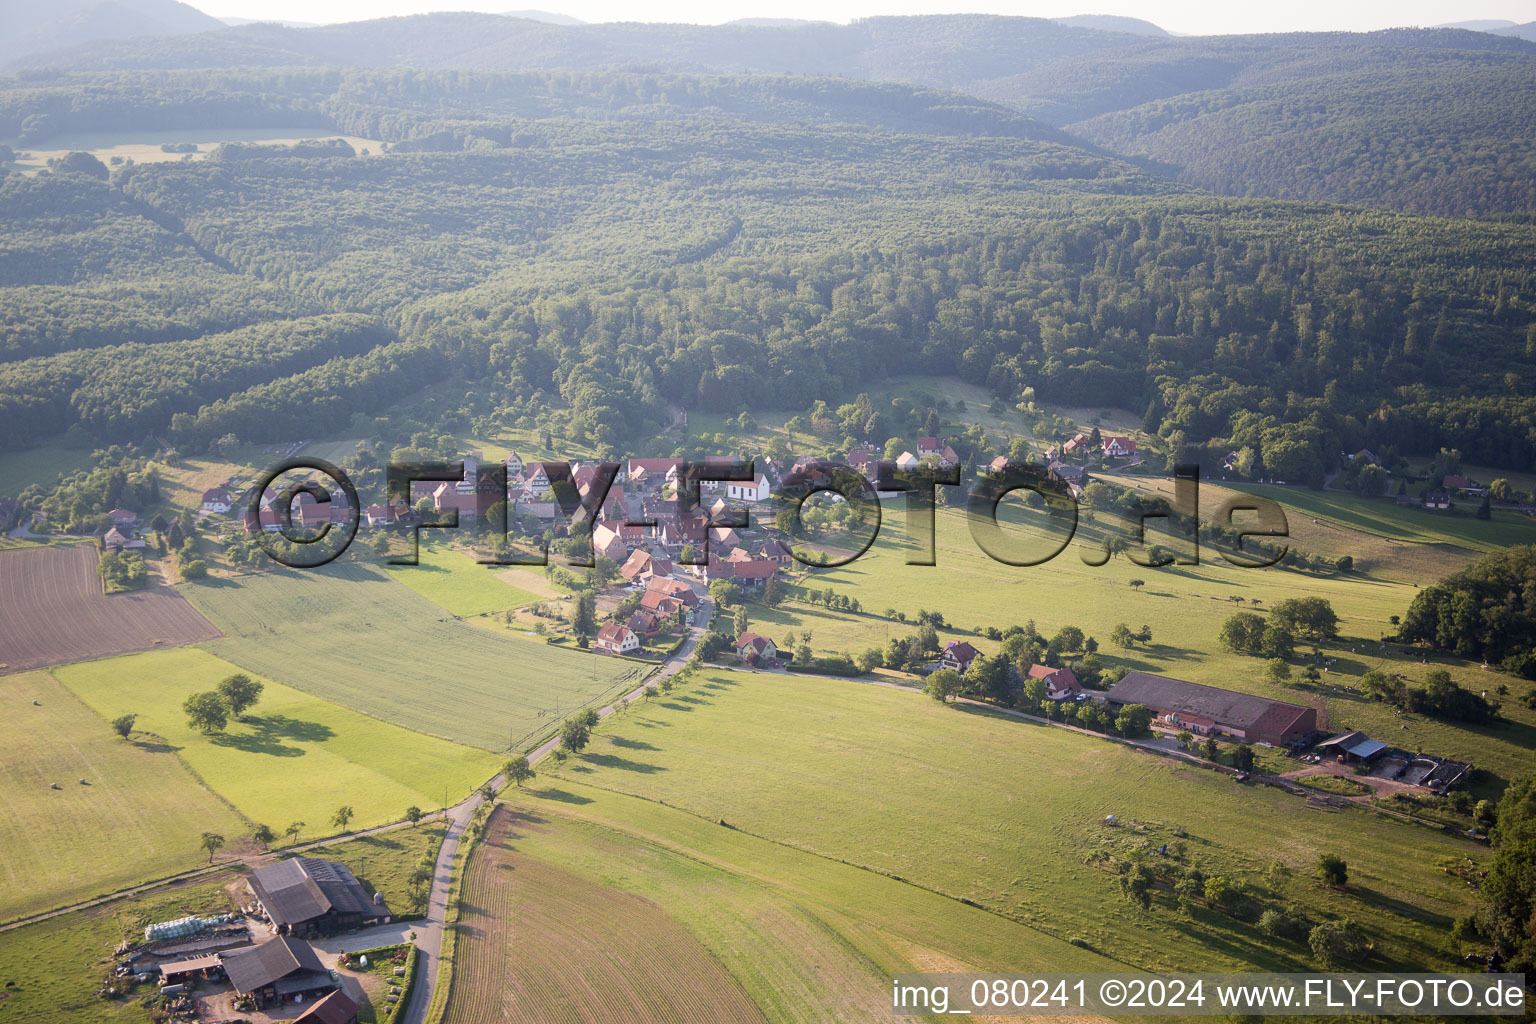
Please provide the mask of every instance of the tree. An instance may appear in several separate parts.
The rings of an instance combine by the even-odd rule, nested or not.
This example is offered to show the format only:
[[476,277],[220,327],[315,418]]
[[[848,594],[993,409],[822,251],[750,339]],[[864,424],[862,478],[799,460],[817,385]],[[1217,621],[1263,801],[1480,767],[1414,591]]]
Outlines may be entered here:
[[1372,947],[1357,924],[1345,917],[1338,922],[1324,922],[1314,927],[1309,934],[1308,943],[1316,959],[1322,966],[1332,966],[1341,962],[1351,962],[1363,959]]
[[740,636],[748,631],[749,621],[746,606],[742,605],[737,607],[733,619],[734,630],[736,636]]
[[229,676],[218,684],[218,692],[223,698],[233,716],[237,721],[241,719],[243,712],[255,704],[263,691],[264,685],[242,673]]
[[1203,893],[1204,898],[1209,905],[1222,908],[1229,908],[1241,894],[1241,890],[1222,876],[1212,876],[1204,882]]
[[1347,862],[1335,853],[1325,853],[1319,856],[1316,869],[1317,876],[1326,884],[1335,888],[1342,888],[1347,885],[1348,879]]
[[207,851],[209,856],[209,863],[212,864],[215,853],[225,845],[225,839],[222,835],[211,832],[203,832],[200,842],[201,848]]
[[1139,591],[1139,589],[1145,586],[1145,580],[1139,579],[1131,579],[1129,582],[1129,586],[1135,591]]
[[1281,685],[1285,683],[1291,678],[1292,672],[1291,667],[1283,660],[1277,657],[1265,662],[1264,677],[1266,681],[1276,685]]
[[535,777],[535,773],[531,766],[528,758],[524,755],[508,761],[504,769],[504,776],[516,786],[520,787],[526,782]]
[[1201,747],[1203,756],[1206,760],[1213,761],[1217,760],[1220,752],[1220,746],[1214,737],[1207,737],[1203,742]]
[[1149,625],[1144,624],[1137,632],[1135,636],[1136,640],[1143,644],[1149,644],[1152,640],[1153,634]]
[[1153,717],[1153,712],[1148,707],[1138,704],[1131,704],[1123,707],[1115,720],[1115,728],[1124,737],[1135,737],[1147,734]]
[[1255,763],[1255,752],[1253,747],[1246,742],[1237,746],[1233,751],[1233,766],[1240,771],[1247,772],[1252,771]]
[[1145,863],[1135,862],[1120,876],[1122,890],[1127,897],[1144,912],[1151,908],[1151,896],[1155,882],[1155,875]]
[[1474,808],[1472,817],[1475,827],[1486,833],[1491,831],[1497,823],[1497,806],[1494,802],[1487,799],[1483,799],[1478,801]]
[[276,833],[271,827],[264,824],[256,824],[252,831],[252,839],[261,845],[264,849],[269,848],[271,843],[276,839]]
[[226,728],[228,720],[227,705],[222,695],[216,691],[207,691],[189,696],[183,705],[190,726],[205,734],[218,733]]
[[1136,642],[1136,637],[1125,623],[1118,623],[1112,631],[1109,638],[1112,643],[1123,649],[1130,649],[1134,647]]
[[354,816],[353,808],[349,805],[341,805],[333,815],[331,819],[332,826],[342,831],[346,830],[350,822]]
[[1176,740],[1182,748],[1189,749],[1194,741],[1194,737],[1192,733],[1186,730],[1180,730],[1176,736]]
[[130,713],[115,717],[111,723],[112,730],[122,738],[126,740],[131,736],[137,718],[136,714]]
[[1287,598],[1272,608],[1271,614],[1276,621],[1296,635],[1314,641],[1330,640],[1338,637],[1338,618],[1329,601],[1320,597]]
[[786,589],[776,576],[771,576],[762,590],[762,603],[769,607],[777,607],[784,599],[786,595]]
[[305,826],[305,822],[301,821],[293,821],[285,828],[284,833],[291,841],[296,841]]
[[596,615],[595,596],[590,590],[578,595],[574,600],[571,613],[571,626],[574,633],[581,637],[589,637],[596,632]]
[[[590,737],[590,730],[587,724],[579,718],[572,718],[565,721],[562,725],[559,732],[560,746],[571,754],[579,753],[588,744]],[[653,688],[647,687],[647,697]]]
[[960,692],[962,680],[959,673],[952,669],[944,668],[931,673],[927,678],[924,687],[924,692],[935,700],[944,703]]
[[884,653],[878,648],[869,648],[859,654],[855,660],[862,673],[868,673],[884,664]]

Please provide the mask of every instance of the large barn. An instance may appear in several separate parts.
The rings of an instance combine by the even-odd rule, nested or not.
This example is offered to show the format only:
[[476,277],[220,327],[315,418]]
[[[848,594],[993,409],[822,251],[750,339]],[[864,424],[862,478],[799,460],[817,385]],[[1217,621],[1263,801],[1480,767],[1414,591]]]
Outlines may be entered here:
[[1240,740],[1287,747],[1317,732],[1317,715],[1313,708],[1140,671],[1130,671],[1107,692],[1106,699],[1112,706],[1145,705],[1160,719],[1170,725],[1199,735],[1224,734]]
[[280,932],[301,936],[324,935],[377,923],[388,923],[390,911],[380,897],[371,897],[345,865],[338,862],[311,858],[292,858],[258,869],[250,877],[247,884],[260,909]]
[[280,936],[262,944],[221,954],[222,965],[232,986],[239,994],[251,996],[260,1008],[271,1004],[300,1003],[322,997],[336,988],[335,983],[311,946],[306,942],[286,936]]

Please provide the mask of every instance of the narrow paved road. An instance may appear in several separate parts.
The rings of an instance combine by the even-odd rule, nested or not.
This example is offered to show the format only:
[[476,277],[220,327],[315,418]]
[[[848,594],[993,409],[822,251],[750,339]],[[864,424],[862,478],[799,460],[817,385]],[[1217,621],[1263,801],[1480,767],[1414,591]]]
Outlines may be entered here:
[[[442,947],[453,866],[464,831],[483,799],[478,790],[449,810],[449,826],[438,855],[425,919],[412,924],[420,957],[417,980],[408,1005],[400,1018],[401,1024],[424,1024],[435,993],[442,964]],[[618,702],[633,700],[642,695],[648,686],[679,671],[688,660],[709,622],[712,605],[707,598],[700,604],[698,616],[683,644],[634,689],[598,711],[599,719],[612,715]],[[553,737],[528,753],[529,763],[536,763],[551,754],[559,744],[559,737]],[[498,775],[491,784],[499,790],[508,781]]]

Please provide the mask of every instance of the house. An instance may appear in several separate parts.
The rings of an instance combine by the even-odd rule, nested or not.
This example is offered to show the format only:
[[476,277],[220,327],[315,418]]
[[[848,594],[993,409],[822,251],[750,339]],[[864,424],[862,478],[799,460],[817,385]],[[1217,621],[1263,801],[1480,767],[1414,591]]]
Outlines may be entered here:
[[364,513],[365,522],[369,526],[382,526],[394,524],[398,518],[398,512],[396,506],[373,504],[368,506]]
[[608,653],[617,654],[630,653],[640,648],[640,642],[638,635],[626,625],[615,623],[607,623],[599,629],[593,645],[595,649]]
[[520,477],[525,472],[525,462],[517,451],[510,451],[505,461],[506,470],[509,479]]
[[[651,612],[659,618],[665,618],[676,614],[679,609],[687,607],[678,598],[654,591],[648,591],[640,596],[639,609]],[[686,619],[691,620],[693,610],[689,608],[686,614]]]
[[1131,671],[1111,688],[1105,699],[1114,709],[1132,704],[1144,705],[1169,726],[1201,734],[1222,733],[1237,739],[1275,746],[1290,746],[1317,731],[1317,714],[1315,709],[1285,702],[1139,671]]
[[749,662],[757,662],[777,658],[778,654],[776,647],[772,640],[758,634],[748,632],[742,634],[737,638],[735,646],[738,656]]
[[1006,472],[1010,466],[1010,460],[1005,456],[999,455],[988,464],[986,468],[989,473],[996,475],[1000,475]]
[[741,543],[741,536],[734,529],[727,527],[715,527],[708,530],[709,541],[712,550],[718,552],[723,555],[738,547]]
[[753,559],[751,560],[725,563],[729,566],[729,576],[724,576],[741,587],[750,589],[764,586],[778,569],[778,564],[772,561]]
[[1082,486],[1085,476],[1085,471],[1083,467],[1057,461],[1049,463],[1046,468],[1049,478],[1071,489],[1076,489]]
[[308,1010],[293,1019],[293,1024],[357,1024],[359,1018],[360,1008],[343,990],[337,989],[310,1006]]
[[952,669],[963,675],[980,653],[977,649],[967,642],[961,641],[949,641],[946,645],[940,659],[941,667]]
[[1136,454],[1136,443],[1132,438],[1120,436],[1108,436],[1103,438],[1102,448],[1105,458],[1115,458],[1130,457]]
[[246,886],[258,909],[280,932],[297,936],[327,935],[377,923],[390,923],[390,912],[379,893],[371,898],[346,865],[335,861],[301,857],[281,861],[258,869],[249,876]]
[[870,449],[859,447],[849,450],[846,461],[849,467],[855,471],[869,478],[873,478],[876,472],[876,466],[878,462],[878,455]]
[[938,455],[940,451],[938,439],[935,437],[919,437],[917,440],[917,454],[920,458],[924,456],[933,456]]
[[1070,668],[1056,668],[1040,664],[1033,664],[1028,671],[1028,677],[1043,679],[1046,684],[1046,698],[1053,701],[1066,700],[1075,700],[1085,692]]
[[298,1002],[329,994],[337,986],[312,947],[306,942],[288,935],[281,935],[266,942],[220,954],[221,964],[234,990],[241,995],[252,997],[260,1008],[285,1002]]
[[1453,506],[1448,492],[1444,490],[1435,490],[1427,493],[1423,500],[1424,506],[1431,509],[1446,510]]
[[941,468],[948,468],[959,464],[960,458],[952,446],[946,444],[939,454],[939,464]]
[[103,547],[109,551],[139,550],[145,548],[145,542],[141,539],[122,533],[117,526],[112,526],[103,537]]
[[1445,488],[1457,490],[1474,490],[1478,488],[1476,481],[1466,476],[1459,474],[1452,474],[1444,477],[1442,482]]
[[1363,448],[1350,457],[1351,461],[1364,460],[1368,463],[1380,465],[1380,460],[1373,452],[1368,449]]
[[627,481],[643,491],[655,491],[661,489],[668,480],[675,480],[680,463],[678,459],[647,459],[635,458],[628,461]]
[[654,612],[641,608],[635,610],[627,621],[626,625],[637,634],[648,637],[659,631],[661,627],[661,622]]
[[642,549],[637,549],[631,553],[620,567],[619,574],[626,581],[632,584],[644,584],[655,572],[653,555]]
[[605,523],[599,523],[592,532],[591,536],[593,551],[613,561],[622,563],[626,561],[629,552],[618,530]]
[[897,458],[895,463],[898,470],[905,471],[911,471],[917,468],[920,464],[918,458],[909,451],[903,451]]
[[779,539],[768,539],[757,549],[756,556],[758,560],[772,561],[781,567],[788,567],[794,558],[789,549]]
[[221,514],[228,512],[234,503],[227,489],[221,485],[204,491],[202,496],[201,507],[204,511]]
[[738,481],[728,482],[726,493],[730,499],[756,503],[767,501],[770,495],[770,490],[767,477],[761,472],[757,472],[750,483]]
[[1089,448],[1090,435],[1080,432],[1065,443],[1062,448],[1064,453],[1069,453],[1081,450],[1085,450]]
[[646,591],[656,593],[671,597],[692,609],[699,604],[699,598],[692,586],[685,582],[656,575],[649,579],[646,583]]
[[137,517],[133,511],[120,508],[115,508],[107,513],[109,520],[113,526],[130,528],[136,523]]

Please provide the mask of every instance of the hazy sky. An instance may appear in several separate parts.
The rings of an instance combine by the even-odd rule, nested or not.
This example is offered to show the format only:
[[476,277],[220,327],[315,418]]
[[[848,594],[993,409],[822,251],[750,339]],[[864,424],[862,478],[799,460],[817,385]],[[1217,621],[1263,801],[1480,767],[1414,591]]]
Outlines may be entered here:
[[870,15],[980,12],[1051,17],[1081,13],[1118,14],[1146,18],[1173,32],[1195,34],[1306,30],[1365,30],[1404,25],[1429,25],[1473,19],[1536,20],[1536,0],[1290,0],[1282,3],[1226,2],[1191,2],[1187,0],[1091,0],[1079,8],[1067,3],[1026,0],[766,0],[567,0],[549,4],[520,0],[191,0],[193,5],[215,16],[331,22],[444,10],[506,11],[532,8],[559,12],[587,21],[662,21],[713,24],[745,17],[803,18],[845,22]]

